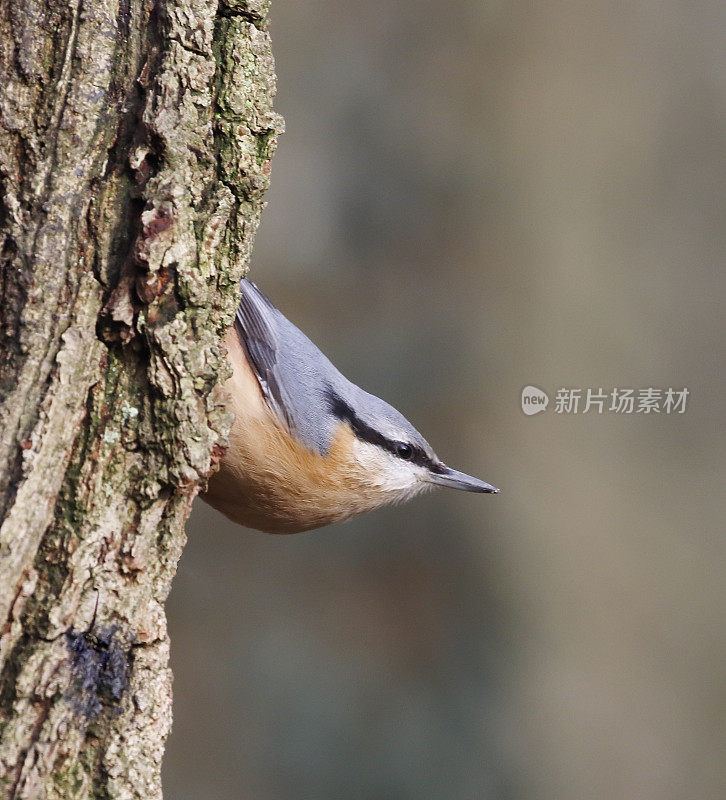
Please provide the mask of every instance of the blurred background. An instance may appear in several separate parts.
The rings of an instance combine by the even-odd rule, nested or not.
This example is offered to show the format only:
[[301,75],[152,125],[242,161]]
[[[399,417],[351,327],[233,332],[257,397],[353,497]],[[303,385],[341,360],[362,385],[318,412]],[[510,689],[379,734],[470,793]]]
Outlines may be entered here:
[[[252,263],[252,277],[350,378],[399,407],[449,463],[501,487],[500,496],[439,492],[340,526],[291,537],[274,537],[238,528],[197,500],[169,607],[176,717],[165,763],[165,796],[174,800],[722,800],[726,795],[726,608],[724,360],[726,269],[726,6],[721,0],[584,2],[274,0],[271,28],[279,76],[278,109],[286,119]],[[689,388],[686,414],[556,414],[553,400],[558,387]],[[535,417],[522,414],[519,393],[529,383],[548,391],[551,407]]]

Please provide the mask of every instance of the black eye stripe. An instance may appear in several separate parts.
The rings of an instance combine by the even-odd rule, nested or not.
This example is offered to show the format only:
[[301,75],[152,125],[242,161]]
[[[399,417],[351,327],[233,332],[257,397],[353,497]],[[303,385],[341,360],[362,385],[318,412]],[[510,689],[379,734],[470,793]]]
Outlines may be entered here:
[[348,422],[356,435],[360,439],[381,447],[390,451],[393,443],[381,434],[369,426],[358,417],[350,406],[332,389],[328,387],[327,392],[327,397],[332,413],[340,419]]
[[[349,423],[353,431],[358,438],[371,444],[378,446],[397,457],[426,468],[434,472],[440,472],[441,468],[439,464],[429,457],[427,453],[420,447],[411,443],[391,440],[371,427],[357,416],[352,408],[332,388],[328,387],[326,394],[330,409],[335,416]],[[405,457],[398,451],[401,446],[410,448],[411,454]]]
[[403,460],[423,466],[428,466],[432,463],[428,456],[421,448],[406,442],[392,442],[393,446],[389,451]]

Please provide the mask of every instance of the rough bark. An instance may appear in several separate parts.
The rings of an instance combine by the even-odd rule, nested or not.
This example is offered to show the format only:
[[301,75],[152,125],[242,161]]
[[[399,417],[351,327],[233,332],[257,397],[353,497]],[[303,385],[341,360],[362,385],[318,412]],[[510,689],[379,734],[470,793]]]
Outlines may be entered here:
[[272,111],[274,68],[266,25],[268,0],[48,0],[0,0],[0,262],[0,798],[160,798],[160,764],[171,717],[171,682],[164,604],[184,541],[183,526],[196,493],[219,457],[230,422],[213,389],[227,371],[220,340],[234,313],[236,284],[246,269],[281,119]]

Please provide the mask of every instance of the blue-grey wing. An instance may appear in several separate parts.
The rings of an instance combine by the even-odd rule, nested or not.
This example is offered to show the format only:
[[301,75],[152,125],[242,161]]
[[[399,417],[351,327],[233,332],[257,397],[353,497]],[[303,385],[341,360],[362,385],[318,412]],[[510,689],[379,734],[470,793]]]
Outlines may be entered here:
[[333,434],[333,427],[327,404],[326,392],[329,385],[347,381],[309,339],[291,323],[251,281],[244,279],[240,283],[241,297],[235,320],[235,327],[250,364],[256,375],[266,401],[291,432],[313,451],[326,452]]
[[293,422],[289,417],[289,402],[284,388],[279,379],[276,368],[280,344],[277,326],[274,316],[276,309],[251,281],[243,280],[240,285],[242,292],[236,316],[235,326],[249,362],[255,373],[267,401],[289,426],[293,428]]

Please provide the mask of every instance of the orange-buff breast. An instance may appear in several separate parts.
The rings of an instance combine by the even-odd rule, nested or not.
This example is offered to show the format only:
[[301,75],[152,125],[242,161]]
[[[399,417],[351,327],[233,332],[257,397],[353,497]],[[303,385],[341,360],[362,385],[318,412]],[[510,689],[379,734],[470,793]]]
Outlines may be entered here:
[[232,520],[246,526],[272,533],[295,533],[343,520],[376,507],[385,502],[353,455],[354,435],[348,423],[339,423],[328,452],[322,455],[309,449],[292,435],[266,402],[257,379],[247,360],[244,350],[233,327],[224,339],[234,373],[222,388],[228,408],[234,415],[228,450],[222,459],[219,471],[210,480],[204,499]]

